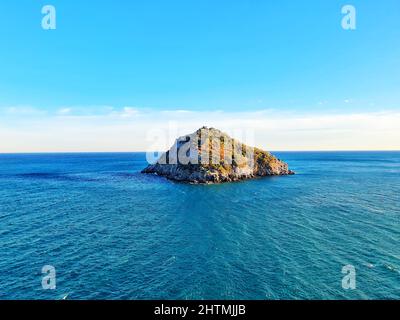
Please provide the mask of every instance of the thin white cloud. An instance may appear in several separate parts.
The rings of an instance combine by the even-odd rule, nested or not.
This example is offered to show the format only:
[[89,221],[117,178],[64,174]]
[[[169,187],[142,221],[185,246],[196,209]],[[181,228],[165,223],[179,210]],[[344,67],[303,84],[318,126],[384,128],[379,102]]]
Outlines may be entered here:
[[66,115],[70,113],[71,113],[72,109],[70,108],[63,108],[58,110],[58,114],[62,115]]
[[137,108],[131,107],[123,107],[122,110],[118,111],[114,111],[110,113],[110,115],[114,115],[119,116],[123,118],[131,118],[139,114],[139,110]]
[[0,114],[11,116],[27,116],[42,115],[48,113],[44,110],[39,108],[37,108],[30,106],[12,106],[8,107],[1,107],[0,110]]
[[126,107],[122,108],[102,109],[100,113],[75,114],[75,110],[63,115],[57,114],[33,117],[28,113],[19,113],[18,117],[1,116],[0,121],[0,152],[70,152],[119,151],[145,151],[155,147],[166,149],[177,136],[192,132],[202,126],[216,127],[238,138],[244,132],[252,134],[252,144],[268,150],[400,150],[400,111],[348,113],[304,114],[289,112],[280,112],[276,110],[263,110],[250,112],[202,111],[174,110],[163,111]]

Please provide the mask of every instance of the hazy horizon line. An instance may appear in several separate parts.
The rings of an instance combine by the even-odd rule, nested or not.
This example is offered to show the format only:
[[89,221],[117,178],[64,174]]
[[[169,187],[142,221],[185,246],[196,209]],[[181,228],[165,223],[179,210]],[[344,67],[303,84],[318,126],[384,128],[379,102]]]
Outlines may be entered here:
[[[146,153],[150,152],[150,153],[154,152],[163,153],[169,150],[163,151],[49,151],[27,152],[0,152],[0,155],[23,155],[46,154],[113,154],[120,153],[118,154],[140,153]],[[306,150],[274,150],[266,151],[271,153],[280,152],[290,153],[299,152],[323,152],[327,153],[334,152],[400,152],[400,149],[381,149],[369,150],[364,149],[356,150],[358,149],[349,150],[351,149],[345,150],[339,150],[341,149],[333,150],[326,150],[328,149],[320,150],[312,150],[308,149]]]

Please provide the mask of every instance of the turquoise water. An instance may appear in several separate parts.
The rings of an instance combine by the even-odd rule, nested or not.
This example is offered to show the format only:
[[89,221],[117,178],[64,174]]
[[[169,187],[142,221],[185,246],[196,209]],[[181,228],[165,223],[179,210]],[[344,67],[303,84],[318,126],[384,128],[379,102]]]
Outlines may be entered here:
[[[318,153],[294,152],[276,154],[298,173],[294,176],[266,178],[222,185],[197,185],[179,184],[160,178],[138,173],[146,164],[144,154],[72,154],[0,155],[0,299],[60,299],[68,294],[70,299],[343,299],[400,298],[400,152],[336,152]],[[56,267],[57,290],[43,290],[41,269],[45,264]],[[348,264],[356,267],[356,290],[344,290],[341,285],[343,266]]]

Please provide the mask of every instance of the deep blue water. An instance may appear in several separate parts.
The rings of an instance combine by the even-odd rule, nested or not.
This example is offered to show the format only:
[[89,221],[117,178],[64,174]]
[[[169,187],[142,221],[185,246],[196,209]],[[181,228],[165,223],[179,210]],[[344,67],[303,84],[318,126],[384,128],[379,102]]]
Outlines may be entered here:
[[[400,298],[400,152],[294,152],[276,154],[298,173],[294,176],[266,178],[221,185],[199,185],[179,184],[160,178],[138,173],[146,164],[144,154],[68,154],[0,155],[0,299],[59,299],[68,294],[70,299],[365,299]],[[41,269],[44,265],[52,265],[56,268],[57,290],[43,290]],[[356,268],[356,290],[344,290],[341,285],[343,266],[348,264]]]

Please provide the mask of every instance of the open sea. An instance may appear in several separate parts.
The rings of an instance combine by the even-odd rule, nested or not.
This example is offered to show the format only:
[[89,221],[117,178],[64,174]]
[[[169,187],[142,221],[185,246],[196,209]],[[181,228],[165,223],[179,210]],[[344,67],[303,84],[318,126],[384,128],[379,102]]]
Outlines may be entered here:
[[[293,176],[261,178],[249,181],[218,185],[195,185],[175,183],[162,178],[139,173],[146,166],[145,153],[63,154],[38,154],[0,155],[0,299],[98,299],[400,299],[400,152],[276,152],[277,156],[288,163],[297,174]],[[54,266],[56,273],[56,290],[42,289],[42,268],[46,265]],[[355,269],[356,289],[342,289],[342,267],[351,264]]]

